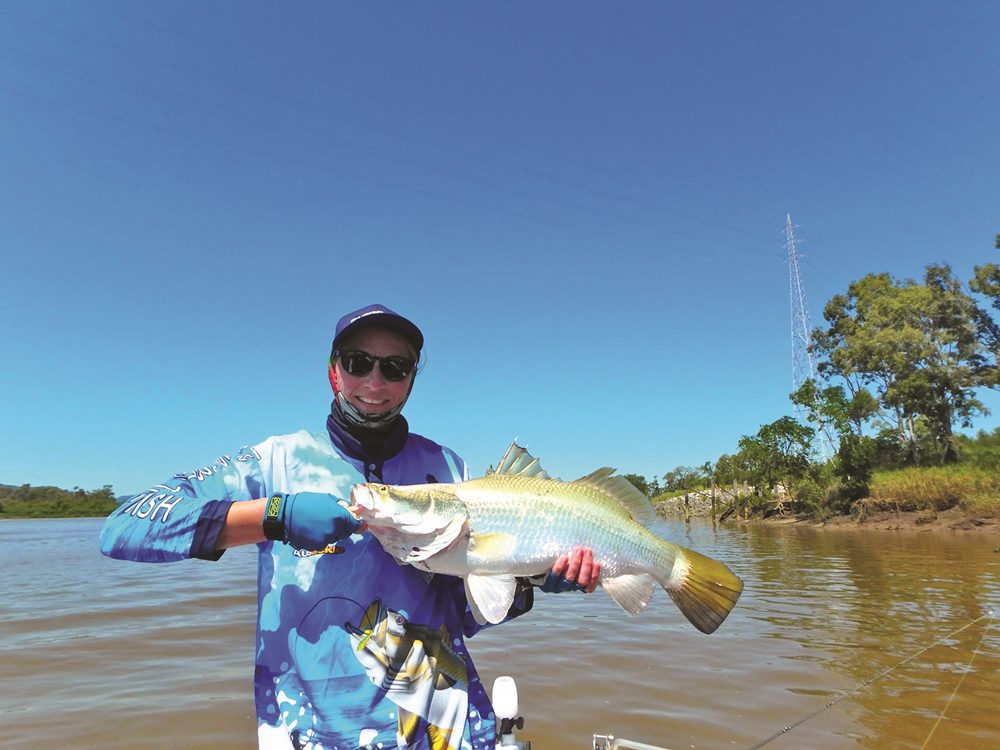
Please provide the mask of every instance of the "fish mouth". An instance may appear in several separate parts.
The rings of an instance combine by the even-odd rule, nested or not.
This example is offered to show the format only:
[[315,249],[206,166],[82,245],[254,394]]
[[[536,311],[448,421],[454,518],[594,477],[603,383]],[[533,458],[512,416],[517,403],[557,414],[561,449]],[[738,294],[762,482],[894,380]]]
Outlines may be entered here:
[[370,489],[361,484],[352,486],[350,494],[350,505],[359,509],[372,510],[373,506]]
[[352,487],[350,495],[350,503],[352,508],[359,512],[359,514],[368,519],[378,515],[376,494],[366,484],[357,484]]

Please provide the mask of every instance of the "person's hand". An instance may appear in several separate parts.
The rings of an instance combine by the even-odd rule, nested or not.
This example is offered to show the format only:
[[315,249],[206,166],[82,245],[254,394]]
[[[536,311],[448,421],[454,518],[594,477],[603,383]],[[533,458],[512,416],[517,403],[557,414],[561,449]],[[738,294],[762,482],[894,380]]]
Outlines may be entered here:
[[313,492],[301,492],[286,495],[281,513],[285,531],[285,541],[295,547],[305,550],[323,550],[328,546],[360,530],[364,522],[355,517],[348,509],[347,504],[330,494]]
[[573,549],[569,554],[560,555],[549,572],[541,585],[541,591],[549,593],[559,593],[567,591],[580,590],[590,593],[594,591],[599,581],[600,573],[600,563],[593,560],[592,549],[585,547]]

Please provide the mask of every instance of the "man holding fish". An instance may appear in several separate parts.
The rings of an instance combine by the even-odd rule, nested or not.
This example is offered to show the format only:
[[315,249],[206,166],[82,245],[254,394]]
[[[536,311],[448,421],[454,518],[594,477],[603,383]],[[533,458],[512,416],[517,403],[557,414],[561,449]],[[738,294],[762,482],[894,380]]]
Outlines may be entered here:
[[[439,498],[428,505],[406,505],[385,495],[408,485],[445,487],[447,495],[469,478],[465,464],[453,451],[412,432],[400,413],[412,389],[424,340],[417,325],[382,305],[371,305],[344,316],[338,323],[327,371],[335,395],[325,430],[276,436],[194,471],[179,473],[124,503],[104,522],[101,551],[110,557],[143,562],[165,562],[189,558],[218,560],[227,548],[255,542],[259,551],[255,698],[260,748],[494,748],[496,728],[492,707],[463,642],[487,623],[497,623],[529,611],[532,601],[531,575],[547,592],[579,588],[593,592],[602,574],[586,539],[546,540],[544,554],[531,554],[526,544],[511,546],[513,528],[495,529],[479,535],[459,506]],[[500,562],[479,570],[491,538],[498,552],[515,556],[517,570],[504,571]],[[500,467],[524,473],[523,461]],[[463,558],[480,567],[462,570]],[[447,570],[436,571],[436,560],[444,560]],[[385,511],[399,506],[398,517]]]

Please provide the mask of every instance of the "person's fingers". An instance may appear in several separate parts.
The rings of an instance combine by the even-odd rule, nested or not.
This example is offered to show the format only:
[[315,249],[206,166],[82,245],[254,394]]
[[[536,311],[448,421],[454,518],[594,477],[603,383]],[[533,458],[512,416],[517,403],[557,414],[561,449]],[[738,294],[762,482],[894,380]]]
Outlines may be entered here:
[[596,588],[599,582],[600,576],[600,571],[601,567],[599,562],[594,561],[591,571],[591,576],[589,585],[584,588],[586,593],[592,593]]
[[561,554],[552,567],[552,572],[556,575],[564,577],[568,566],[568,556],[565,554]]
[[570,582],[576,582],[579,574],[582,561],[582,556],[583,548],[576,548],[570,553],[568,558],[569,562],[563,577]]
[[580,552],[579,556],[580,560],[580,565],[578,574],[576,578],[576,583],[580,588],[585,589],[590,585],[593,565],[593,557],[592,550],[588,548],[583,548]]

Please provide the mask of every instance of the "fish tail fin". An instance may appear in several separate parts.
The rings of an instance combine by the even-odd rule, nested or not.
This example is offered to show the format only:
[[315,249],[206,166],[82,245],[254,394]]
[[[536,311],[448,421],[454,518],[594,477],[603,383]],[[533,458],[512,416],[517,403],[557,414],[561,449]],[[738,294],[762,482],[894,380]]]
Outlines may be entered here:
[[712,633],[721,625],[735,605],[743,589],[743,583],[725,564],[689,549],[677,547],[672,570],[660,582],[688,620],[703,633]]

